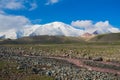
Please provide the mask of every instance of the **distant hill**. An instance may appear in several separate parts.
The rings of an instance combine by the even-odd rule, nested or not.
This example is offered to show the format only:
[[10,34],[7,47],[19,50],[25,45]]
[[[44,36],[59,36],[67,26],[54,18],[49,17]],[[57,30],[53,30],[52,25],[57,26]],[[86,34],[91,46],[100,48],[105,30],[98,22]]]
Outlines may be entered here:
[[96,36],[96,35],[88,33],[85,33],[79,37],[83,38],[85,41],[88,41],[92,38]]
[[85,42],[82,38],[78,37],[72,37],[58,36],[51,36],[46,35],[42,36],[33,36],[20,38],[15,40],[9,39],[3,40],[5,41],[0,42],[2,45],[2,43],[5,44],[36,44],[39,43],[37,44],[41,43],[39,44],[48,43],[74,43],[83,42],[81,43]]
[[53,43],[57,44],[55,43],[59,44],[63,43],[61,44],[68,43],[79,43],[94,42],[120,42],[120,33],[112,33],[99,35],[93,36],[89,38],[89,36],[90,36],[92,35],[87,33],[82,36],[84,37],[70,37],[66,36],[68,37],[64,36],[52,36],[46,35],[38,36],[34,36],[24,37],[16,39],[2,39],[0,40],[0,44],[55,44]]
[[90,39],[90,41],[103,42],[120,42],[120,33],[110,33],[108,34],[104,34],[93,37],[95,38]]

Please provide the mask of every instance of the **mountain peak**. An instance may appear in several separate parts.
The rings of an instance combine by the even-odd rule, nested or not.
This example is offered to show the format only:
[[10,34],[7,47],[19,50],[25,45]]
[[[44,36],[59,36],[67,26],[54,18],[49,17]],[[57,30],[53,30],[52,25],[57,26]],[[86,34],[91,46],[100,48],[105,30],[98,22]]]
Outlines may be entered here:
[[91,34],[87,32],[82,35],[80,36],[86,40],[88,40],[94,37],[96,35],[92,34]]
[[70,36],[78,36],[85,37],[89,37],[93,35],[95,35],[107,33],[113,33],[109,31],[120,31],[115,28],[111,28],[108,32],[108,30],[98,30],[92,31],[94,30],[90,31],[87,31],[89,33],[85,33],[86,31],[84,30],[78,29],[68,24],[64,24],[66,23],[55,21],[57,22],[53,22],[42,25],[30,25],[25,27],[20,30],[14,30],[12,29],[4,32],[0,32],[0,38],[5,38],[3,37],[13,39],[29,36],[37,36],[44,35],[48,35],[57,36],[55,35],[59,36],[57,35]]
[[38,35],[58,35],[71,36],[79,36],[81,34],[81,30],[77,30],[77,29],[67,24],[60,22],[54,22],[50,23],[43,25],[35,30],[31,35],[31,36]]
[[99,34],[99,30],[98,32],[97,30],[93,32],[93,34],[98,35]]
[[66,24],[62,22],[54,21],[56,22],[52,22],[52,24]]
[[68,25],[62,22],[58,22],[56,21],[57,22],[48,23],[42,26],[47,26],[55,28],[59,28],[70,27],[70,25]]

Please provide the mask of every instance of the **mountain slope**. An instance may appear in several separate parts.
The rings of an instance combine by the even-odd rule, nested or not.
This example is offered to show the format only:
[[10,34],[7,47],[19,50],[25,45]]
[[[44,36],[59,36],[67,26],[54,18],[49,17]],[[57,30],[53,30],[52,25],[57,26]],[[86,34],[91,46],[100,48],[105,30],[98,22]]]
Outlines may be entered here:
[[17,31],[17,38],[25,37],[26,36],[30,36],[30,34],[32,34],[35,30],[41,26],[42,25],[32,25],[34,26],[30,25],[32,26],[26,27],[24,29]]
[[2,37],[2,39],[4,35],[6,37],[3,38],[17,39],[18,38],[29,36],[34,36],[45,35],[60,36],[58,35],[69,36],[81,36],[79,35],[83,34],[83,30],[77,29],[71,26],[61,22],[51,22],[53,23],[49,23],[44,25],[29,25],[29,27],[25,27],[20,30],[11,30],[4,32],[0,32],[0,37]]
[[12,44],[43,44],[46,43],[44,44],[51,43],[76,43],[80,42],[78,43],[82,42],[83,44],[84,40],[82,38],[78,37],[73,37],[59,36],[52,36],[44,35],[42,36],[35,36],[25,37],[14,40],[8,39],[1,42],[1,44],[7,44],[5,43],[9,44],[7,43]]
[[[0,32],[0,38],[5,39],[3,38],[7,39],[5,38],[15,39],[23,37],[32,36],[48,35],[51,36],[70,36],[74,37],[72,36],[76,37],[84,35],[85,33],[89,33],[93,35],[93,34],[96,35],[108,33],[112,33],[119,32],[119,30],[115,28],[112,27],[107,29],[98,29],[100,28],[96,29],[92,29],[92,31],[88,29],[89,30],[85,30],[73,27],[73,26],[60,22],[54,22],[50,23],[42,25],[27,25],[23,27],[22,26],[20,30],[13,29],[7,30],[9,31]],[[89,36],[88,34],[87,38]]]
[[0,38],[6,38],[4,39],[8,38],[15,39],[17,38],[16,30],[12,29],[10,30],[9,30],[5,32],[0,32]]
[[108,34],[102,34],[95,37],[90,40],[91,41],[104,42],[113,42],[120,41],[120,33],[110,33]]
[[76,29],[69,25],[65,24],[61,22],[52,22],[54,23],[50,23],[43,25],[35,30],[31,35],[31,36],[38,35],[54,35],[52,36],[58,35],[71,36],[79,36],[84,32],[81,30]]

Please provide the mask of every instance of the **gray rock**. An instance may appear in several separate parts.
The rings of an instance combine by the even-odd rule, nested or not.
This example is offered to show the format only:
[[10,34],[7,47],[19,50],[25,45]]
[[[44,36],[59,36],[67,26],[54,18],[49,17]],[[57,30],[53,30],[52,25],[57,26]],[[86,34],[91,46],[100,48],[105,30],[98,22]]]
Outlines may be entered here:
[[103,61],[103,58],[101,57],[97,57],[92,59],[94,60],[92,61]]

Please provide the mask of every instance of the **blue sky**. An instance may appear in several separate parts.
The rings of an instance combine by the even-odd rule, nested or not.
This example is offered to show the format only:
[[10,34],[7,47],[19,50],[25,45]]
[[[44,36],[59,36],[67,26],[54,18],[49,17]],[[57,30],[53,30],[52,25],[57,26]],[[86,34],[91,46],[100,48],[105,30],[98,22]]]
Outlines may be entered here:
[[[76,20],[92,20],[96,22],[99,21],[103,21],[108,20],[112,25],[120,27],[120,0],[60,0],[57,2],[52,4],[46,5],[44,4],[48,1],[46,0],[33,0],[37,6],[35,9],[31,10],[22,9],[16,10],[7,10],[5,11],[9,14],[16,15],[21,15],[25,16],[31,20],[41,19],[40,20],[42,21],[38,22],[42,24],[55,21],[60,21],[71,24],[71,21]],[[29,7],[29,6],[26,2],[25,6]],[[32,3],[32,0],[28,0],[31,1]]]
[[21,16],[27,19],[33,24],[44,24],[56,21],[65,22],[63,23],[71,24],[72,21],[83,20],[88,20],[92,21],[93,24],[98,22],[101,21],[109,21],[109,24],[118,28],[120,28],[120,0],[0,0],[0,14],[8,16],[8,15],[13,16]]

